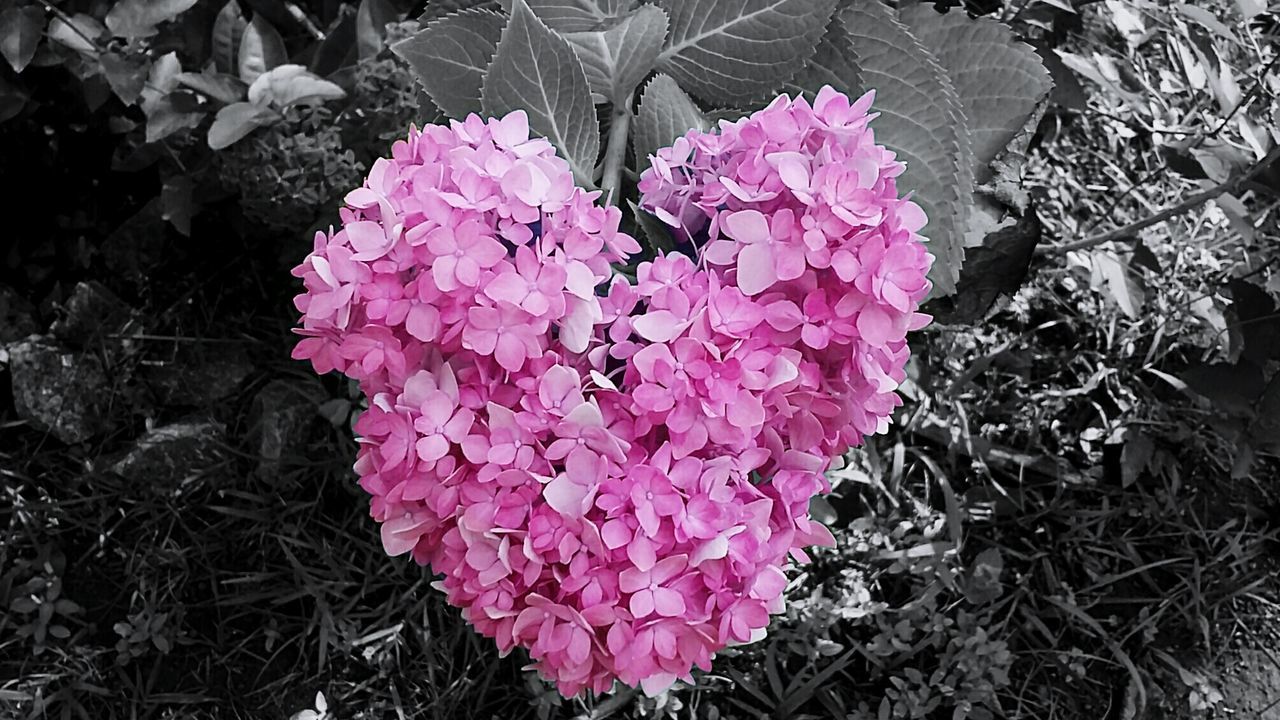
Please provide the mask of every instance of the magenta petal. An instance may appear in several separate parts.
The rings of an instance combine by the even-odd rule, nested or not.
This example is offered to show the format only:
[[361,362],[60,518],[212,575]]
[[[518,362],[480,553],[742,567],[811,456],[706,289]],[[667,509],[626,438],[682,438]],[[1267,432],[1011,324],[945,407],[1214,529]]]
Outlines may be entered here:
[[737,276],[738,288],[747,296],[757,295],[772,286],[777,280],[774,264],[773,253],[767,244],[760,243],[744,247],[738,255]]
[[659,587],[653,591],[653,604],[658,613],[666,617],[674,617],[682,615],[686,609],[684,597],[678,592],[672,589]]

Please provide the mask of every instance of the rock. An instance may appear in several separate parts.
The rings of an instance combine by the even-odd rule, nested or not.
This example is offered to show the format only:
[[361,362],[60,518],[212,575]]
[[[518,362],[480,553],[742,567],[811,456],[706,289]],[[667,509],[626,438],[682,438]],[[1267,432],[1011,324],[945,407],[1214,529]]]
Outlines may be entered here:
[[91,348],[105,337],[120,332],[129,323],[134,310],[98,281],[79,282],[64,305],[64,315],[49,328],[53,335],[66,344],[75,348]]
[[205,473],[225,459],[224,427],[220,424],[206,419],[195,419],[152,428],[136,441],[131,449],[111,466],[112,471],[131,481],[146,482],[165,488],[176,487]]
[[138,375],[152,392],[158,404],[165,406],[200,407],[208,406],[233,394],[254,368],[242,346],[228,343],[178,343],[178,350],[167,360],[145,364]]
[[1280,669],[1266,651],[1259,649],[1239,650],[1239,660],[1234,669],[1221,677],[1221,691],[1225,699],[1224,707],[1234,711],[1241,718],[1254,718],[1258,720],[1280,720]]
[[257,474],[264,479],[274,480],[291,461],[303,456],[303,447],[319,417],[317,408],[325,397],[322,388],[314,381],[300,381],[277,379],[264,386],[253,399],[248,436],[251,452],[258,457]]
[[16,410],[19,415],[37,427],[50,432],[61,441],[70,444],[85,441],[107,428],[103,404],[109,396],[108,380],[101,362],[91,354],[70,352],[43,336],[32,336],[9,347],[11,378]]

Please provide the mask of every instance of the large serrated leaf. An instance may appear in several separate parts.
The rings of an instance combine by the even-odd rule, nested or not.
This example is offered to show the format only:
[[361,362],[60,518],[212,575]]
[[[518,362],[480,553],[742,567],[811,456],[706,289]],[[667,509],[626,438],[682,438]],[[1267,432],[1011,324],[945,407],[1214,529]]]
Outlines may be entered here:
[[972,19],[962,12],[939,13],[923,4],[902,9],[901,18],[923,44],[933,50],[940,64],[946,69],[963,106],[973,144],[976,180],[983,183],[992,177],[988,165],[999,156],[1021,130],[1052,86],[1049,74],[1037,53],[1028,45],[1016,39],[1008,26],[987,18]]
[[601,29],[601,24],[620,14],[621,3],[611,0],[602,1],[598,0],[527,0],[530,8],[547,26],[558,32],[565,33],[588,32]]
[[395,44],[392,51],[409,62],[420,82],[434,103],[452,117],[461,119],[472,113],[481,113],[481,88],[485,74],[501,38],[506,19],[503,15],[487,10],[471,8],[436,20],[414,35]]
[[692,129],[707,130],[712,124],[672,77],[659,73],[645,87],[639,104],[634,131],[633,145],[638,167],[641,171],[649,165],[648,157],[662,148],[671,145],[675,139],[682,136]]
[[946,73],[929,52],[893,14],[885,4],[868,1],[844,9],[838,20],[849,36],[856,66],[865,88],[877,92],[872,109],[881,115],[872,125],[878,141],[895,152],[907,166],[897,183],[899,191],[910,191],[930,219],[925,231],[935,261],[930,273],[935,296],[953,293],[964,256],[963,239],[967,223],[967,210],[973,190],[971,148],[962,107]]
[[714,103],[738,104],[758,98],[777,89],[804,66],[814,51],[834,11],[836,0],[656,0],[669,14],[671,21],[668,45],[658,57],[658,69],[670,75],[695,95]]
[[851,37],[838,19],[831,23],[807,65],[785,85],[787,90],[798,95],[805,95],[811,100],[823,86],[828,85],[839,91],[851,96],[860,95],[863,91],[863,84],[854,59],[855,53]]
[[483,108],[488,115],[501,116],[516,110],[524,110],[528,115],[530,128],[550,141],[572,168],[577,183],[585,188],[594,186],[594,170],[600,142],[598,119],[585,72],[571,45],[540,21],[523,0],[514,0],[511,14],[486,74],[481,94]]
[[624,104],[636,87],[650,71],[662,47],[667,31],[667,15],[660,7],[644,4],[631,14],[610,22],[607,29],[588,32],[563,33],[563,37],[572,45],[582,63],[593,93],[616,105]]

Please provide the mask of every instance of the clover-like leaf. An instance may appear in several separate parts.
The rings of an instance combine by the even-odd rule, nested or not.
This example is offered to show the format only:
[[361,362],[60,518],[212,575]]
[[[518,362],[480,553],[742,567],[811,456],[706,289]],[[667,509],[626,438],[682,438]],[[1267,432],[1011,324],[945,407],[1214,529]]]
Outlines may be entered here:
[[901,18],[924,45],[932,49],[941,65],[946,69],[963,107],[973,147],[976,180],[984,183],[992,174],[988,166],[1022,130],[1040,102],[1047,96],[1052,87],[1050,76],[1039,56],[1030,46],[1016,39],[1008,26],[987,18],[972,19],[962,12],[939,13],[923,4],[902,9]]
[[896,182],[899,191],[910,191],[929,217],[924,233],[930,240],[930,250],[936,259],[930,273],[935,296],[953,293],[964,255],[963,238],[967,223],[967,210],[973,193],[972,150],[962,106],[947,75],[931,54],[894,15],[892,10],[878,2],[862,2],[844,9],[838,21],[849,37],[855,63],[865,87],[877,91],[872,109],[881,115],[873,125],[877,140],[893,151],[908,166]]
[[158,32],[157,25],[172,20],[195,5],[198,0],[120,0],[108,12],[105,19],[106,26],[114,36],[128,39],[150,37]]
[[34,6],[21,7],[13,6],[0,13],[0,52],[9,63],[15,72],[21,72],[33,58],[46,25],[45,11]]
[[481,96],[484,110],[488,115],[501,116],[516,110],[526,111],[531,129],[549,140],[569,163],[579,185],[591,188],[594,184],[594,168],[599,149],[599,123],[585,72],[571,45],[541,22],[522,0],[514,0],[512,12],[486,74]]
[[500,40],[505,22],[504,15],[484,9],[469,9],[437,19],[416,34],[395,44],[391,50],[407,61],[433,102],[450,116],[460,119],[481,111],[480,91],[484,76]]
[[633,141],[633,146],[638,166],[641,170],[649,165],[648,157],[660,149],[669,145],[692,129],[709,130],[712,124],[693,101],[670,76],[658,74],[645,86],[638,108]]
[[670,15],[669,42],[658,58],[658,69],[670,75],[692,93],[710,102],[737,104],[760,97],[778,88],[804,66],[813,53],[834,11],[836,0],[656,0]]
[[260,15],[255,15],[245,30],[240,42],[238,54],[238,69],[241,80],[250,84],[265,72],[286,62],[287,56],[283,41],[278,31]]
[[573,47],[582,63],[593,93],[616,105],[624,104],[636,87],[652,69],[667,32],[667,15],[661,8],[653,5],[642,5],[629,15],[608,21],[607,29],[585,32],[567,32],[562,35]]

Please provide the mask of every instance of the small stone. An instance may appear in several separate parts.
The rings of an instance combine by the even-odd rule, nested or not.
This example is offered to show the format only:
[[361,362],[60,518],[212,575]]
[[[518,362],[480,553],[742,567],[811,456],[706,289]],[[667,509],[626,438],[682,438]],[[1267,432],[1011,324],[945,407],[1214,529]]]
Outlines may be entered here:
[[318,407],[325,397],[322,388],[314,381],[295,381],[279,379],[270,382],[259,391],[252,404],[248,436],[251,451],[258,456],[258,476],[273,481],[290,462],[303,456],[302,449],[318,419]]
[[50,432],[62,442],[70,444],[82,442],[103,431],[106,425],[102,404],[109,395],[107,377],[100,361],[91,354],[70,352],[43,336],[32,336],[9,347],[9,361],[15,406],[19,415],[39,428]]
[[93,346],[104,337],[120,332],[131,319],[134,310],[98,281],[78,282],[72,294],[64,304],[64,315],[51,326],[50,331],[64,343],[75,348],[87,348]]
[[253,370],[253,366],[243,348],[232,343],[181,343],[171,359],[144,365],[138,374],[152,392],[158,404],[164,406],[205,407],[232,395]]
[[200,419],[180,422],[153,428],[136,440],[132,448],[111,466],[112,471],[129,480],[153,483],[162,487],[176,487],[204,474],[225,459],[224,427],[212,420]]

